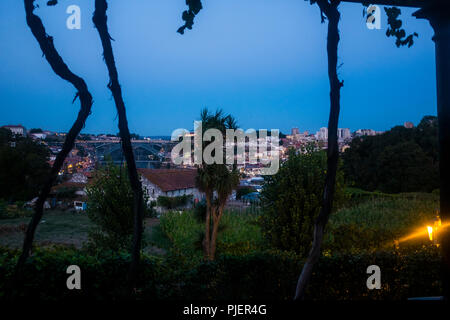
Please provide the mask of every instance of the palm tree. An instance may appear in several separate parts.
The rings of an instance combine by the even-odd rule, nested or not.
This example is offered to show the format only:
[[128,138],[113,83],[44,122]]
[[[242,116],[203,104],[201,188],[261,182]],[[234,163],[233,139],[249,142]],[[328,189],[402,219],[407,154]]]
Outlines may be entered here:
[[[223,215],[224,208],[229,197],[239,183],[239,175],[234,164],[230,167],[225,164],[225,157],[221,163],[206,164],[203,159],[201,166],[199,166],[196,181],[197,188],[205,194],[206,205],[205,236],[203,241],[204,257],[208,260],[214,260],[216,248],[218,231],[220,221]],[[224,137],[227,129],[237,129],[236,120],[232,116],[223,114],[222,110],[218,110],[212,114],[206,109],[201,110],[202,134],[209,129],[216,129],[220,131]],[[203,150],[209,142],[203,142]],[[225,148],[225,139],[223,139],[223,148]]]

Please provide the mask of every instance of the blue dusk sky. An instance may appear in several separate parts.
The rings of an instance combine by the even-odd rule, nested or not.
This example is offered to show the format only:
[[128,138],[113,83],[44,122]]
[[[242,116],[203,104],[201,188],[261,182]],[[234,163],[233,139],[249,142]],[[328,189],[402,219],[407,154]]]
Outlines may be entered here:
[[[286,133],[293,127],[313,132],[327,125],[329,106],[329,87],[327,74],[326,45],[327,24],[321,24],[318,7],[302,0],[203,0],[203,9],[196,18],[194,28],[181,35],[175,31],[182,25],[181,14],[186,8],[184,0],[143,0],[125,1],[109,0],[109,27],[124,97],[128,113],[130,130],[143,135],[169,135],[176,128],[193,129],[193,123],[204,106],[212,110],[220,108],[236,117],[241,128],[276,128]],[[340,6],[341,11],[339,59],[339,74],[344,83],[342,90],[340,127],[349,127],[352,131],[362,128],[385,130],[407,121],[417,124],[423,116],[436,114],[435,67],[433,32],[427,21],[414,19],[411,15],[414,10],[402,9],[405,31],[420,33],[412,48],[396,48],[394,39],[386,37],[386,17],[382,8],[381,30],[369,30],[365,24],[362,5],[345,3]],[[72,103],[74,88],[53,73],[26,24],[22,0],[1,0],[0,5],[0,124],[21,124],[29,128],[40,128],[57,131],[67,131],[76,117],[80,102]],[[59,0],[57,7],[46,7],[46,1],[35,1],[41,6],[34,12],[41,17],[49,35],[53,36],[56,48],[73,72],[85,79],[94,99],[92,114],[85,125],[84,133],[118,133],[114,102],[107,87],[108,78],[98,34],[92,23],[94,0]],[[74,4],[81,7],[81,30],[70,30],[66,27],[67,7]]]

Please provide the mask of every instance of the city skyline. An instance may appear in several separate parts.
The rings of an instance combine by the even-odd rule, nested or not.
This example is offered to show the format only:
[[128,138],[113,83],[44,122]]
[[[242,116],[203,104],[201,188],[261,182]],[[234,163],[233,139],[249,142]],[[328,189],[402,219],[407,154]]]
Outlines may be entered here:
[[[23,124],[23,123],[18,122],[16,123],[0,123],[0,128],[5,127],[18,127],[22,126],[28,132],[33,129],[40,129],[44,132],[59,133],[67,133],[67,131],[59,130],[51,130],[47,128],[43,127],[30,127]],[[280,134],[289,135],[293,135],[293,130],[298,129],[298,134],[303,135],[306,131],[310,135],[315,135],[320,132],[324,129],[328,132],[327,126],[322,126],[316,131],[305,129],[303,129],[297,125],[286,130],[279,130]],[[340,127],[338,129],[338,136],[341,130],[349,130],[349,133],[353,134],[359,131],[364,130],[372,130],[375,132],[379,133],[387,131],[393,127],[389,128],[385,130],[376,130],[372,128],[367,128],[359,127],[354,129],[350,128]],[[115,132],[87,132],[84,130],[79,134],[84,135],[119,135],[118,130]],[[153,135],[145,135],[138,132],[131,132],[132,134],[136,134],[142,137],[170,137],[172,132],[167,134]],[[405,121],[394,126],[403,126],[409,128],[411,128],[405,124],[412,124],[412,127],[416,127],[418,123],[413,123],[409,121]],[[239,128],[245,130],[249,129],[262,130],[267,128]],[[191,132],[195,131],[187,128],[181,128],[186,129]],[[271,129],[277,129],[276,127]],[[267,130],[270,132],[270,129]]]

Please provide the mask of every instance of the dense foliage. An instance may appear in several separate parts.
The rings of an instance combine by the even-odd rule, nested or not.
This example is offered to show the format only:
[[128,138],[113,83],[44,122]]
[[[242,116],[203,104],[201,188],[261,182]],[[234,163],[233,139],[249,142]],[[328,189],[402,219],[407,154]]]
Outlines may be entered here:
[[[217,255],[230,254],[247,254],[256,250],[262,250],[265,246],[265,242],[263,238],[257,222],[258,215],[250,213],[227,210],[224,213],[219,230],[219,235],[217,245]],[[202,241],[204,229],[204,220],[199,219],[197,209],[180,213],[176,212],[169,212],[161,216],[161,228],[167,238],[169,239],[174,250],[185,256],[190,260],[201,259],[202,255]],[[198,207],[204,208],[202,205]]]
[[174,209],[186,206],[187,205],[192,202],[192,195],[183,195],[181,196],[170,197],[164,196],[159,196],[157,200],[157,205],[163,207],[167,209]]
[[[174,299],[209,300],[292,300],[296,280],[303,264],[303,260],[294,254],[276,251],[265,251],[244,255],[222,255],[214,261],[198,261],[194,266],[185,264],[177,255],[170,255],[165,259],[143,255],[140,269],[136,295],[136,299]],[[367,254],[322,256],[312,277],[306,296],[307,300],[404,300],[409,297],[426,296],[438,296],[442,294],[440,280],[440,255],[435,246],[426,246],[413,250],[380,251],[375,254]],[[63,248],[36,250],[25,266],[24,279],[16,287],[16,293],[19,297],[36,298],[52,300],[87,299],[99,300],[124,298],[126,276],[130,258],[125,254],[95,257],[78,250]],[[5,297],[5,289],[12,274],[18,252],[0,248],[0,300]],[[368,290],[366,286],[367,275],[366,269],[371,264],[382,266],[382,288],[378,290]],[[73,264],[80,266],[82,273],[81,282],[82,290],[67,290],[65,283],[68,276],[66,272],[67,267]]]
[[[263,209],[263,214],[261,218],[261,225],[264,234],[274,247],[284,250],[291,250],[303,256],[307,255],[311,247],[314,221],[320,210],[327,165],[326,153],[322,151],[304,150],[307,152],[296,154],[291,150],[287,161],[281,165],[279,172],[275,175],[267,177],[261,196]],[[334,203],[336,207],[343,203],[345,197],[342,172],[338,171]]]
[[25,203],[22,201],[17,201],[13,204],[8,204],[8,202],[4,200],[0,199],[0,219],[11,219],[18,218],[27,217],[31,216],[33,212],[31,208],[26,208],[24,207]]
[[360,137],[353,139],[349,147],[343,155],[343,165],[346,181],[359,188],[371,191],[377,190],[388,193],[429,191],[439,188],[438,138],[437,131],[437,118],[432,116],[425,116],[416,128],[408,128],[397,126],[381,135]]
[[[134,216],[132,206],[130,206],[134,199],[126,168],[117,166],[109,162],[105,167],[103,167],[96,171],[93,183],[88,186],[87,191],[88,198],[87,209],[87,213],[90,220],[97,226],[91,230],[89,235],[90,241],[89,247],[117,251],[122,249],[127,250],[131,246],[134,221]],[[147,203],[147,199],[143,200]]]
[[[400,243],[401,247],[409,246],[418,247],[429,244],[428,235],[425,231],[427,225],[433,225],[439,205],[439,196],[435,194],[423,193],[412,193],[391,195],[379,193],[373,193],[355,190],[345,190],[346,205],[332,214],[326,228],[323,246],[323,254],[359,254],[363,252],[373,252],[393,248],[397,240],[419,231],[423,232],[415,238]],[[229,209],[225,211],[218,246],[218,254],[247,254],[254,251],[264,250],[270,247],[261,231],[261,212],[249,210],[245,211],[234,211]],[[175,212],[170,212],[161,216],[161,228],[165,235],[170,241],[173,247],[187,256],[200,255],[199,235],[202,230],[204,220],[197,218],[203,206],[198,205],[195,209],[181,213]]]
[[254,187],[250,186],[239,186],[236,191],[236,199],[238,200],[242,199],[242,197],[246,195],[257,191],[256,190]]
[[[393,240],[425,227],[433,219],[438,196],[434,194],[407,194],[391,195],[353,190],[351,203],[331,215],[325,236],[323,252],[305,298],[313,300],[362,300],[383,299],[402,300],[413,297],[441,295],[439,249],[431,245],[426,234],[395,246]],[[151,234],[162,233],[168,242],[163,255],[143,255],[136,299],[184,299],[188,296],[191,300],[225,300],[246,299],[291,300],[295,289],[295,284],[304,259],[294,252],[271,249],[262,234],[258,221],[258,213],[225,210],[217,246],[217,256],[215,261],[204,261],[199,236],[204,227],[194,210],[181,212],[169,212],[161,216],[160,225],[151,230]],[[125,293],[126,276],[130,260],[127,252],[110,252],[103,254],[66,247],[49,249],[36,248],[26,266],[25,277],[18,287],[21,296],[49,299],[120,299]],[[0,301],[5,293],[5,284],[10,277],[18,251],[0,249]],[[82,271],[82,290],[67,290],[65,284],[67,278],[66,267],[72,264],[79,265]],[[365,269],[372,264],[380,265],[382,274],[382,290],[368,290],[365,284],[368,276]],[[63,220],[59,224],[74,226],[75,220]],[[152,241],[154,246],[161,246],[161,241]],[[74,214],[73,219],[80,220],[79,214]],[[48,219],[45,225],[56,224]],[[65,232],[59,228],[58,235]]]
[[39,191],[50,171],[50,167],[48,163],[49,155],[48,149],[44,146],[32,140],[31,138],[12,135],[8,129],[0,128],[0,197],[8,201],[13,201],[22,200],[27,201],[37,196]]

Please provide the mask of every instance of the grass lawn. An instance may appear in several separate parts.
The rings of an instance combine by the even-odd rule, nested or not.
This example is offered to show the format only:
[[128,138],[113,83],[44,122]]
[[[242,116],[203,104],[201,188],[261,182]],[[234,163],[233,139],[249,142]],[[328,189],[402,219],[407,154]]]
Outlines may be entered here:
[[[375,250],[381,248],[387,248],[394,245],[394,240],[398,240],[406,236],[419,230],[426,231],[426,225],[433,225],[439,205],[439,195],[428,193],[406,193],[371,199],[340,210],[335,213],[331,217],[327,227],[324,245],[332,250],[342,251],[343,247],[345,251],[366,250]],[[428,243],[428,234],[423,233],[423,235],[399,245]]]
[[[76,212],[51,210],[53,211],[46,211],[43,218],[39,224],[36,233],[35,240],[37,244],[43,245],[51,243],[58,244],[72,244],[78,247],[87,239],[87,233],[90,226],[92,226],[86,214]],[[18,230],[7,230],[15,226],[18,226],[23,224],[27,226],[31,218],[30,216],[25,218],[5,219],[0,220],[0,225],[2,232],[0,230],[0,245],[16,248],[21,247],[24,237],[24,233]]]
[[330,217],[330,223],[336,226],[346,224],[352,224],[363,225],[367,227],[386,230],[391,232],[397,236],[401,236],[404,233],[412,232],[412,228],[424,225],[434,219],[439,206],[439,195],[420,193],[406,193],[404,194],[392,195],[388,198],[381,198],[366,201],[357,205],[342,209]]
[[[265,248],[266,244],[257,221],[259,213],[244,212],[232,210],[225,210],[219,226],[219,231],[217,243],[217,254],[223,253],[244,254]],[[201,242],[203,237],[205,226],[195,215],[194,211],[188,210],[181,213],[175,211],[164,214],[161,218],[161,230],[169,240],[172,247],[178,251],[189,256],[193,259],[201,259],[203,256]]]
[[[69,211],[49,210],[44,213],[44,217],[39,224],[36,232],[35,239],[36,244],[42,246],[53,244],[74,245],[79,248],[88,238],[88,231],[93,225],[85,213]],[[8,219],[0,219],[0,246],[6,246],[12,248],[19,248],[23,245],[24,231],[31,218],[31,217]],[[148,253],[153,253],[158,254],[164,251],[158,248],[166,249],[169,242],[159,228],[159,219],[147,218],[145,221],[145,230],[144,237],[146,238],[148,245],[144,250]]]

